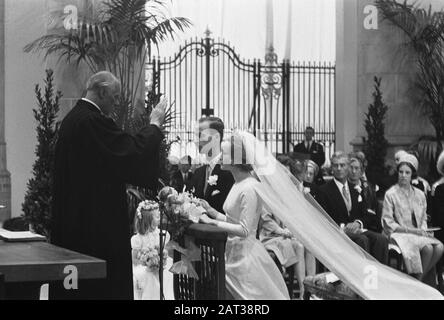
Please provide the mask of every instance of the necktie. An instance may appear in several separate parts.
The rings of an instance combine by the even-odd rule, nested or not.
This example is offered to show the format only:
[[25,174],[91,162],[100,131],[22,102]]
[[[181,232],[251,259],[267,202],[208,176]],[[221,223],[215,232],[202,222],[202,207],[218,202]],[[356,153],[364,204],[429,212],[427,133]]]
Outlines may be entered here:
[[204,195],[205,195],[207,190],[208,184],[208,180],[211,174],[211,169],[210,165],[207,165],[206,170],[205,182],[204,191]]
[[344,183],[342,191],[346,205],[348,213],[349,211],[350,213],[352,205],[351,202],[351,198],[348,189],[347,189],[345,184]]
[[417,223],[415,214],[413,210],[412,211],[411,215],[412,223],[412,224],[414,228],[418,228],[418,224]]

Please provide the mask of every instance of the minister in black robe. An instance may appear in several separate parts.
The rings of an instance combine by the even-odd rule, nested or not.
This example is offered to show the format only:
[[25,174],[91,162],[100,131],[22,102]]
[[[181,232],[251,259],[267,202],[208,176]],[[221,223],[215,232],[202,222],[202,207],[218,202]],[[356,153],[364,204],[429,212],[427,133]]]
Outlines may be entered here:
[[54,194],[51,236],[51,242],[58,246],[105,260],[107,264],[107,277],[103,280],[79,280],[77,290],[65,290],[61,284],[51,285],[50,290],[50,299],[133,299],[133,290],[129,219],[127,212],[126,193],[126,183],[152,188],[157,180],[159,149],[163,136],[161,129],[164,121],[164,101],[151,115],[151,125],[144,128],[135,136],[123,132],[108,115],[119,99],[120,86],[117,79],[110,73],[102,72],[93,76],[88,83],[88,93],[85,99],[81,99],[64,119],[61,125],[55,153]]

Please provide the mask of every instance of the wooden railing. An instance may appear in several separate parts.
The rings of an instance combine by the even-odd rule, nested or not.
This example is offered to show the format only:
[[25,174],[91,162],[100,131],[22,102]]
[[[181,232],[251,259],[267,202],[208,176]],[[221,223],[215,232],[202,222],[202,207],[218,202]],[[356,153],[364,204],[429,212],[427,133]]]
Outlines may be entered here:
[[[201,250],[201,261],[194,262],[194,267],[200,279],[194,279],[184,275],[174,275],[174,292],[176,300],[225,300],[225,247],[227,236],[226,232],[214,226],[198,224],[193,224],[186,230],[186,236],[190,236],[192,240]],[[181,254],[175,250],[174,255],[174,262],[181,260]],[[185,244],[182,241],[181,245]]]

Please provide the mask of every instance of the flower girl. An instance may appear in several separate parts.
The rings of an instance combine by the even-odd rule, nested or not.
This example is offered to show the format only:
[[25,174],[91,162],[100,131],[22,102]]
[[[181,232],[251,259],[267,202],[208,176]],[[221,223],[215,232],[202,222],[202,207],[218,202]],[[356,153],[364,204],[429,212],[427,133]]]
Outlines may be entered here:
[[[158,228],[160,220],[160,215],[158,203],[147,200],[141,202],[138,207],[135,218],[135,229],[137,234],[132,237],[131,241],[133,264],[133,274],[134,296],[135,300],[160,300],[159,268],[160,261],[159,250],[159,239],[160,229]],[[164,249],[163,258],[163,262],[164,270],[163,274],[164,292],[165,299],[170,300],[174,300],[173,285],[173,275],[168,271],[172,264],[172,259],[168,256],[168,252]],[[165,245],[169,240],[169,234],[167,234]]]

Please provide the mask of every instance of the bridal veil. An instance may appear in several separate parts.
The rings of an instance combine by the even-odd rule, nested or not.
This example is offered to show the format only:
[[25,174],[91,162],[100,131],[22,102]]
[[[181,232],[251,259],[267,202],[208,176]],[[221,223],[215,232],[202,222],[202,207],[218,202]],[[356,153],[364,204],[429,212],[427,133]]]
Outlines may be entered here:
[[317,203],[314,199],[300,192],[293,179],[286,168],[279,163],[263,143],[247,132],[238,132],[234,135],[242,138],[246,154],[247,163],[251,164],[261,183],[258,185],[257,192],[266,207],[285,223],[287,227],[319,261],[364,299],[444,299],[439,291],[407,275],[387,266],[381,264],[346,236],[334,222]]

